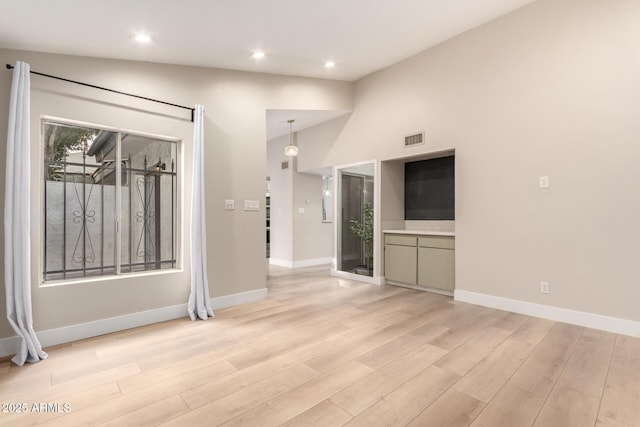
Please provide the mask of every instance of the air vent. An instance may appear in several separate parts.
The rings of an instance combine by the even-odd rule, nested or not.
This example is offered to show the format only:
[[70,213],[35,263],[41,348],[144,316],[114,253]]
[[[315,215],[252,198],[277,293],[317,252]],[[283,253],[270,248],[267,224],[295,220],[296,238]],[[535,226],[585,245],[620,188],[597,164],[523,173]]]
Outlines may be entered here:
[[287,161],[281,163],[281,169],[288,169],[289,165],[289,162]]
[[405,136],[404,141],[404,146],[406,147],[410,147],[418,145],[424,144],[425,140],[424,135],[426,134],[423,132],[408,136]]

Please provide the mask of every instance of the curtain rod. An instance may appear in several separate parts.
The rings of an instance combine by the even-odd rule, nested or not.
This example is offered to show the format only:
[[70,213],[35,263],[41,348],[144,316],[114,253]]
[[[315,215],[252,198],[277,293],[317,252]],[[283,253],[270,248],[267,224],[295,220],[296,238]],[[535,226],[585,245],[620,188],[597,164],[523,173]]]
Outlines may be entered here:
[[[195,108],[189,107],[184,106],[155,99],[137,95],[111,89],[95,85],[90,84],[68,79],[55,76],[34,71],[30,71],[30,73],[67,82],[89,87],[106,91],[136,98],[158,103],[171,106],[178,108],[186,109],[191,111],[191,122],[194,122],[194,114]],[[6,67],[9,71],[15,67],[11,65],[6,63]]]

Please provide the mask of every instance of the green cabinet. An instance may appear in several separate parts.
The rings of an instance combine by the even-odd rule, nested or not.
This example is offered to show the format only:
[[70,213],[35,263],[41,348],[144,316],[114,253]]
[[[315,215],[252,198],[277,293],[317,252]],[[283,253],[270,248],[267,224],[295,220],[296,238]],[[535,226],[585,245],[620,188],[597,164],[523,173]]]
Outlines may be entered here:
[[418,284],[416,275],[417,267],[417,239],[413,236],[413,245],[408,245],[394,244],[385,242],[385,275],[386,279],[414,285]]
[[418,285],[438,289],[449,291],[453,291],[455,284],[455,241],[453,237],[445,236],[420,236],[418,239]]
[[451,292],[455,289],[455,238],[451,236],[427,235],[385,234],[385,278],[390,281]]

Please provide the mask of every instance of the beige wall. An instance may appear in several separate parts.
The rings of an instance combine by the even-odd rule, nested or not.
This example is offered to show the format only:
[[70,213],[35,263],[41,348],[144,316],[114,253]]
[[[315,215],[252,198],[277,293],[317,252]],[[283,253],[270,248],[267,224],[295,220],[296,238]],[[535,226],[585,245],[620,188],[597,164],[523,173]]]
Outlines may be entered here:
[[[333,230],[332,223],[322,223],[322,199],[323,183],[321,175],[295,173],[293,188],[293,261],[315,260],[323,258],[330,258],[332,254]],[[304,213],[299,212],[300,208],[304,209]]]
[[[404,229],[404,162],[400,161],[387,161],[380,164],[380,182],[381,186],[380,195],[380,210],[378,210],[381,220],[380,222],[381,226],[378,232],[379,242],[384,242],[384,237],[383,230],[396,229]],[[379,260],[380,274],[384,276],[385,272],[383,259],[384,255],[383,251],[379,251],[383,253],[381,259]]]
[[298,132],[298,140],[301,146],[301,151],[297,161],[299,172],[306,172],[317,169],[335,166],[342,159],[338,156],[333,156],[333,148],[340,138],[344,128],[350,121],[351,113],[313,127],[308,128]]
[[[332,223],[322,223],[322,176],[296,172],[298,161],[305,156],[301,152],[299,157],[289,158],[284,155],[284,148],[289,142],[289,134],[267,141],[267,170],[271,180],[271,258],[291,264],[297,262],[322,258],[330,258],[332,254],[333,231]],[[289,160],[289,169],[281,169],[281,163]],[[300,132],[297,132],[293,134],[296,141]],[[304,208],[304,213],[299,213],[298,208]]]
[[[300,140],[301,151],[305,149],[305,168],[311,169],[373,158],[384,160],[446,149],[456,149],[456,287],[463,290],[639,321],[640,279],[640,193],[636,188],[640,178],[640,119],[640,2],[633,0],[540,0],[530,5],[357,82],[354,111],[330,144],[323,146]],[[426,129],[426,145],[410,149],[402,148],[402,137]],[[550,176],[550,189],[538,189],[538,176]],[[548,296],[539,292],[539,281],[549,281],[551,292]],[[335,135],[336,123],[327,126],[327,135]]]
[[[352,87],[350,83],[199,68],[0,50],[0,65],[21,60],[28,62],[34,70],[191,106],[197,103],[205,105],[205,165],[209,280],[212,298],[265,288],[265,237],[264,208],[259,212],[245,212],[242,208],[244,199],[264,200],[266,169],[266,131],[265,110],[270,109],[327,109],[348,110],[352,108]],[[188,226],[192,125],[184,112],[41,77],[32,76],[32,115],[33,189],[32,246],[35,260],[41,247],[40,224],[40,171],[39,119],[42,114],[182,138],[184,142],[184,210],[182,260],[185,267],[189,265],[187,232]],[[186,303],[189,287],[189,270],[143,278],[124,278],[40,288],[36,278],[40,276],[39,267],[35,262],[32,291],[35,330],[43,330]],[[0,135],[5,135],[11,72],[3,71],[0,76]],[[14,335],[6,321],[0,321],[0,338]],[[224,199],[236,199],[236,211],[224,211]],[[4,177],[0,177],[0,200],[4,200]],[[4,163],[4,146],[0,151]],[[5,319],[3,303],[1,317]]]
[[[271,258],[290,262],[293,258],[293,229],[292,225],[293,219],[293,183],[294,165],[292,160],[284,155],[284,148],[289,142],[289,134],[267,142],[267,170],[270,177],[271,212],[270,253]],[[289,167],[283,170],[281,166],[283,162],[289,162]]]

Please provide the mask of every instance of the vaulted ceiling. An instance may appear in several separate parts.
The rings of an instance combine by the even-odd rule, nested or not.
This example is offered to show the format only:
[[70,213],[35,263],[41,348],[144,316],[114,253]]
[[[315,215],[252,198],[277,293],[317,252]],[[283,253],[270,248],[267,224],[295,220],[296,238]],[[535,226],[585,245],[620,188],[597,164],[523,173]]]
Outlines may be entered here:
[[[211,0],[84,0],[28,1],[0,0],[0,47],[23,50],[231,69],[352,81],[411,56],[445,40],[528,4],[533,0]],[[142,31],[153,38],[148,44],[137,44],[131,36]],[[250,56],[259,50],[266,55],[257,61]],[[333,61],[336,65],[330,69],[324,66],[327,61]]]

